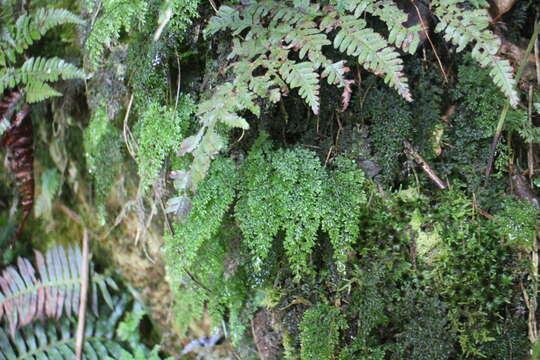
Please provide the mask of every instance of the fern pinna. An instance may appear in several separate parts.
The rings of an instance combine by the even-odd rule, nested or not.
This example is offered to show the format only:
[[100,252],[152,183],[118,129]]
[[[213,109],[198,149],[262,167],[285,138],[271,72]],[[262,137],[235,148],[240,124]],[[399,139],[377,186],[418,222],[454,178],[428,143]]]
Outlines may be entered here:
[[32,210],[34,199],[34,182],[33,159],[33,130],[31,118],[29,114],[30,110],[28,104],[24,104],[21,109],[13,118],[13,114],[21,96],[20,92],[12,91],[9,95],[5,97],[0,105],[0,116],[10,122],[9,128],[4,133],[2,139],[2,144],[9,152],[9,161],[10,169],[14,175],[16,184],[21,194],[21,200],[23,215],[18,227],[16,235],[13,239],[17,238],[21,233],[28,218]]
[[[11,335],[15,335],[16,329],[32,323],[37,319],[50,318],[59,319],[64,312],[67,316],[78,313],[81,279],[81,265],[82,257],[80,249],[76,247],[65,249],[57,245],[44,255],[39,252],[35,252],[36,268],[26,258],[18,258],[17,267],[11,266],[5,269],[0,277],[0,322],[4,317],[9,324],[9,331]],[[98,288],[106,302],[112,309],[113,305],[109,289],[117,289],[116,283],[110,278],[91,273],[91,304],[93,312],[97,315],[97,310]]]

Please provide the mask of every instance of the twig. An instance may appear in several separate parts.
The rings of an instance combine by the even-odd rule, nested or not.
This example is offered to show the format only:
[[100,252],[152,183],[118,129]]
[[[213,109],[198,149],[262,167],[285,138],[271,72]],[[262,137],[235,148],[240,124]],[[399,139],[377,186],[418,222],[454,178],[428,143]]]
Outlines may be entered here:
[[[509,108],[510,108],[510,103],[507,99],[504,106],[500,116],[490,149],[487,165],[485,172],[485,176],[489,177],[492,167],[494,159],[495,153],[496,148],[499,141]],[[538,21],[535,27],[534,32],[530,40],[519,67],[515,79],[517,85],[528,62],[528,58],[531,53],[533,47],[540,31],[540,21]]]
[[[528,146],[528,162],[529,180],[532,187],[532,185],[534,172],[534,158],[533,149],[534,145],[532,140],[530,140]],[[533,92],[533,86],[529,84],[528,105],[528,119],[529,123],[533,124],[532,114]]]
[[160,16],[161,20],[161,21],[153,36],[153,40],[156,41],[159,39],[165,27],[169,22],[173,14],[173,10],[169,0],[166,0],[167,6],[167,7],[163,16]]
[[131,109],[134,97],[133,93],[130,98],[124,119],[123,126],[123,130],[124,140],[126,144],[126,146],[131,157],[134,159],[136,158],[136,152],[132,147],[129,137],[132,137],[131,133],[128,127],[127,122]]
[[[537,38],[534,46],[535,58],[536,70],[537,80],[537,84],[540,85],[540,39]],[[538,22],[538,17],[537,20]]]
[[178,53],[179,52],[175,51],[176,61],[177,61],[178,73],[177,90],[176,94],[175,105],[174,114],[176,114],[179,100],[179,96],[181,84],[181,66],[179,58]]
[[433,51],[438,63],[439,67],[447,85],[448,81],[449,82],[441,60],[431,39],[427,30],[428,28],[425,24],[423,20],[423,18],[417,6],[416,5],[415,1],[412,1],[412,3],[415,8],[422,26],[422,30],[423,30]]
[[404,146],[407,153],[421,166],[423,170],[430,179],[441,189],[446,189],[447,185],[445,181],[441,180],[431,168],[429,165],[412,146],[408,141],[404,141]]
[[61,203],[57,203],[57,207],[72,220],[78,224],[80,225],[84,225],[82,218],[76,213],[65,205]]
[[86,311],[87,302],[88,282],[88,276],[89,268],[88,270],[89,260],[89,248],[88,231],[84,228],[83,237],[83,242],[81,270],[81,286],[78,318],[76,340],[76,359],[81,360],[83,351],[84,343],[84,334]]
[[209,0],[210,3],[213,9],[216,14],[218,13],[218,10],[216,5],[214,1],[215,0]]

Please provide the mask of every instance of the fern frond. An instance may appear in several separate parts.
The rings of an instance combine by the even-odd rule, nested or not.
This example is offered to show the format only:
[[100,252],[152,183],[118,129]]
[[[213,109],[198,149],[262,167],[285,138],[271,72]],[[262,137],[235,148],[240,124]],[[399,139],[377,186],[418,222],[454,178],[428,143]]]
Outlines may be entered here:
[[361,19],[357,19],[352,16],[345,16],[341,18],[340,29],[334,40],[334,47],[340,51],[352,56],[357,56],[359,62],[362,66],[378,75],[384,75],[384,81],[408,101],[412,101],[412,97],[409,88],[407,79],[403,73],[403,62],[396,50],[390,46],[386,40],[379,34],[374,32],[371,28],[366,28],[366,22]]
[[313,64],[310,62],[303,62],[294,64],[286,63],[280,68],[280,73],[285,81],[289,84],[291,88],[298,88],[299,94],[308,104],[311,108],[314,114],[318,114],[319,110],[319,83],[318,74],[315,70]]
[[[64,249],[60,245],[48,250],[44,257],[40,252],[36,251],[35,256],[36,265],[39,276],[36,276],[36,269],[26,258],[18,258],[17,267],[11,266],[4,270],[0,279],[0,319],[5,316],[9,324],[10,333],[14,334],[16,329],[42,318],[47,317],[58,319],[65,312],[68,316],[77,313],[79,304],[80,284],[81,253],[79,247]],[[92,308],[97,315],[97,294],[98,288],[108,305],[112,307],[112,303],[109,289],[117,289],[115,282],[110,278],[93,274],[91,283],[93,296]]]
[[63,78],[64,80],[78,78],[82,79],[86,77],[83,71],[59,58],[47,58],[37,57],[26,60],[20,68],[8,68],[0,69],[0,92],[2,92],[7,88],[13,88],[19,85],[26,85],[27,99],[29,103],[40,101],[52,96],[59,96],[60,94],[45,83],[48,82],[53,82]]
[[472,56],[483,67],[487,66],[491,67],[490,75],[495,83],[505,95],[513,107],[517,106],[519,99],[517,91],[515,89],[516,84],[513,74],[513,70],[508,61],[501,59],[496,55],[501,45],[501,40],[488,29],[490,18],[486,9],[465,10],[461,6],[461,1],[457,0],[434,0],[432,4],[436,15],[441,19],[434,30],[437,32],[444,32],[444,38],[457,46],[457,52],[462,51],[468,44],[473,43]]
[[420,42],[419,31],[422,29],[420,24],[408,27],[404,26],[408,16],[404,11],[398,8],[397,4],[391,1],[365,0],[337,0],[337,5],[338,9],[343,9],[353,13],[355,18],[360,18],[364,13],[368,13],[379,18],[389,28],[388,42],[394,44],[398,47],[412,54],[415,52]]
[[[0,328],[0,359],[75,359],[76,329],[77,324],[68,317],[64,317],[59,320],[49,320],[44,323],[37,322],[17,331],[10,338],[5,328]],[[115,339],[116,331],[121,317],[126,310],[127,296],[119,300],[115,299],[112,311],[105,316],[97,317],[89,315],[86,322],[84,345],[84,359],[106,359],[110,356],[114,359],[123,359],[122,355],[126,350],[121,342]]]
[[20,54],[36,41],[43,37],[47,31],[54,27],[64,24],[84,24],[83,20],[66,9],[52,9],[38,8],[35,13],[22,15],[16,20],[11,29],[8,30],[8,26],[2,26],[2,35],[0,36],[2,45],[9,45],[9,47],[4,47],[0,53],[0,66],[6,66],[6,60],[15,61],[15,54]]
[[100,64],[105,50],[111,46],[118,38],[122,29],[129,32],[134,23],[143,24],[148,9],[148,5],[147,1],[141,0],[104,0],[101,12],[94,24],[87,35],[84,46],[87,52],[89,68],[92,70]]

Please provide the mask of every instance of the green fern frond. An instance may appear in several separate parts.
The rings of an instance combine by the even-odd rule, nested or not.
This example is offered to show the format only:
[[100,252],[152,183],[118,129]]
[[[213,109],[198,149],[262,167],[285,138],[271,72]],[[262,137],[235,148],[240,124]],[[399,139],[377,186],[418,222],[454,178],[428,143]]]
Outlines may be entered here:
[[43,100],[50,97],[62,95],[45,83],[57,81],[61,79],[67,80],[77,78],[84,79],[85,75],[83,71],[59,58],[47,58],[37,57],[26,60],[20,68],[8,68],[0,69],[0,93],[9,88],[13,88],[20,85],[26,86],[26,91],[27,101],[31,103]]
[[[5,328],[0,327],[0,359],[75,359],[76,329],[77,324],[68,317],[63,317],[59,320],[49,320],[44,323],[38,322],[20,329],[10,337]],[[123,343],[115,339],[116,331],[120,319],[126,310],[127,296],[119,300],[115,299],[113,307],[105,316],[96,317],[91,315],[86,319],[84,346],[84,359],[106,359],[110,356],[114,359],[123,359],[122,355],[126,350]]]
[[357,56],[360,64],[377,75],[384,75],[384,81],[408,101],[412,101],[412,96],[410,92],[407,79],[403,73],[403,62],[398,54],[381,35],[375,32],[370,28],[366,28],[366,22],[361,19],[357,19],[352,16],[345,16],[341,18],[342,22],[339,25],[340,29],[334,40],[334,47],[340,51],[352,56]]
[[0,44],[2,48],[0,52],[0,66],[5,66],[8,60],[14,63],[16,54],[20,54],[36,41],[43,37],[47,31],[54,27],[64,24],[84,24],[83,20],[69,11],[64,9],[48,9],[40,8],[31,14],[24,14],[19,17],[12,26],[7,25],[3,25],[1,29]]
[[148,105],[142,114],[140,122],[140,130],[138,131],[137,138],[139,145],[136,158],[142,191],[146,191],[148,187],[159,176],[159,172],[167,156],[177,150],[183,137],[189,125],[189,121],[195,109],[195,105],[189,96],[182,96],[176,113],[172,108],[160,106],[157,102],[153,102]]
[[315,71],[313,63],[309,62],[291,64],[286,62],[280,69],[280,73],[285,81],[289,84],[292,89],[298,88],[299,94],[308,104],[314,113],[318,115],[319,109],[319,82],[318,73]]
[[367,202],[367,196],[365,190],[366,178],[362,172],[353,161],[343,158],[339,158],[335,160],[336,169],[329,172],[328,176],[323,185],[324,189],[321,198],[322,209],[323,213],[321,219],[321,228],[328,234],[334,250],[334,258],[339,271],[344,272],[346,261],[354,243],[358,238],[360,231],[358,220]]
[[[14,334],[16,329],[33,322],[37,319],[48,317],[57,319],[61,317],[64,312],[69,316],[78,312],[81,281],[80,280],[81,262],[82,256],[79,248],[70,248],[66,250],[60,246],[50,249],[44,256],[36,250],[36,264],[38,275],[36,277],[36,269],[26,258],[18,258],[17,267],[11,266],[5,269],[0,277],[0,320],[5,316],[9,324],[10,333]],[[97,294],[98,288],[109,307],[113,307],[109,289],[117,289],[116,283],[110,278],[100,276],[92,273],[91,288],[93,301],[92,308],[97,314]]]
[[336,3],[337,8],[343,10],[353,13],[355,18],[361,18],[364,13],[368,13],[379,18],[389,28],[388,42],[412,54],[415,53],[420,41],[419,32],[422,28],[420,24],[408,27],[404,26],[408,16],[404,11],[398,8],[397,4],[391,1],[361,0],[337,0]]
[[514,107],[518,105],[519,99],[518,94],[515,88],[516,84],[513,74],[513,70],[508,61],[498,57],[497,53],[501,45],[501,40],[488,29],[490,18],[486,9],[465,10],[461,6],[462,1],[456,0],[434,0],[432,4],[436,15],[441,19],[434,30],[437,32],[444,32],[444,38],[457,46],[457,52],[462,51],[468,44],[473,43],[472,56],[482,66],[490,66],[491,70],[490,75],[495,83],[501,90],[509,100],[510,104]]
[[[201,185],[193,200],[193,210],[189,215],[184,223],[179,223],[175,230],[175,234],[168,239],[167,244],[167,253],[171,255],[173,260],[170,266],[176,268],[191,267],[197,260],[197,253],[201,245],[206,241],[214,237],[221,224],[224,214],[228,209],[234,198],[234,190],[236,186],[237,177],[234,164],[231,160],[220,158],[212,163],[209,175]],[[177,259],[181,259],[180,263]]]
[[88,56],[88,62],[90,70],[94,70],[101,62],[105,50],[118,40],[122,29],[129,32],[134,23],[144,24],[146,14],[148,10],[148,5],[147,1],[141,0],[103,0],[101,9],[91,9],[91,12],[100,10],[100,14],[87,35],[84,47]]

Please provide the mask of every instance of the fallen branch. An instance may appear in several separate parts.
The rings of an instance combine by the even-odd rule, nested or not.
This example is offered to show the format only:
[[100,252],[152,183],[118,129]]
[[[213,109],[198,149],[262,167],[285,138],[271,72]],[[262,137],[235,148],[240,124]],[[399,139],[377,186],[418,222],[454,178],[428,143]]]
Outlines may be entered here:
[[417,151],[413,149],[412,145],[408,141],[404,141],[404,145],[406,153],[416,162],[422,167],[422,169],[431,180],[441,189],[446,189],[447,187],[446,182],[439,178],[429,165],[421,156]]

